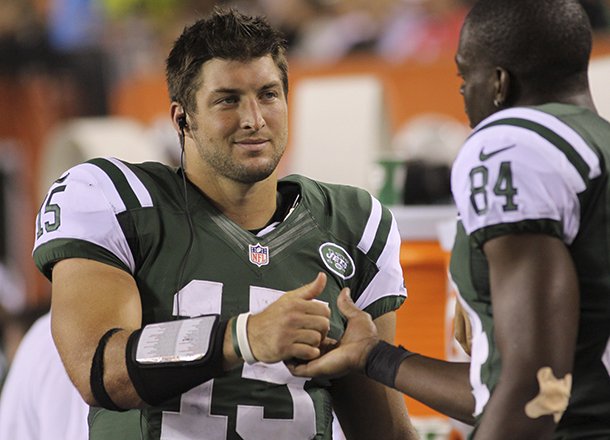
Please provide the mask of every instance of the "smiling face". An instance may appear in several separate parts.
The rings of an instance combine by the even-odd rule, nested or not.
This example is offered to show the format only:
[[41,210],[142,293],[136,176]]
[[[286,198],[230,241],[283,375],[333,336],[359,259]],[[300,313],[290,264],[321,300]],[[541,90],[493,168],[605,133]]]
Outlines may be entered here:
[[229,60],[214,58],[203,64],[198,82],[201,86],[196,94],[196,112],[189,115],[187,137],[191,139],[195,154],[187,154],[186,170],[194,181],[207,180],[231,181],[246,184],[252,184],[265,179],[273,174],[286,147],[288,132],[287,102],[282,85],[281,72],[269,55],[246,61]]

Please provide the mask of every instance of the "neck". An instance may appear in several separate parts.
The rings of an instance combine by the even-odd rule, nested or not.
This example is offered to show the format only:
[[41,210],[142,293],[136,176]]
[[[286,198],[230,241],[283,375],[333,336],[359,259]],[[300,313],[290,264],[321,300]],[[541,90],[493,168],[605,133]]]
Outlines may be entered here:
[[579,94],[574,96],[569,99],[566,99],[565,103],[571,104],[586,108],[596,113],[598,113],[594,103],[591,95],[589,91],[585,94]]
[[276,173],[261,181],[251,184],[244,184],[217,176],[213,179],[200,178],[187,172],[187,177],[225,216],[244,229],[251,230],[263,228],[273,216],[276,210],[277,178]]
[[525,91],[521,94],[521,98],[513,106],[524,106],[539,105],[552,102],[574,105],[585,108],[597,113],[592,96],[588,87],[577,90],[572,90],[566,89],[561,93],[544,94],[536,93],[529,93]]

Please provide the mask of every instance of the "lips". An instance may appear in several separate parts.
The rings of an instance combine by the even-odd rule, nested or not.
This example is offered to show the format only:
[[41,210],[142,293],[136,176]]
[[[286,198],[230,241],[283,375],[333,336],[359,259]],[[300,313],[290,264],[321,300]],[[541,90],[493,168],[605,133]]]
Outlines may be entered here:
[[269,139],[260,139],[256,138],[258,139],[245,139],[236,141],[236,143],[240,144],[253,145],[261,144],[265,143],[269,141]]
[[254,139],[243,139],[235,142],[235,144],[243,148],[247,149],[251,151],[259,151],[265,148],[265,146],[271,141],[268,139],[262,139],[256,138]]

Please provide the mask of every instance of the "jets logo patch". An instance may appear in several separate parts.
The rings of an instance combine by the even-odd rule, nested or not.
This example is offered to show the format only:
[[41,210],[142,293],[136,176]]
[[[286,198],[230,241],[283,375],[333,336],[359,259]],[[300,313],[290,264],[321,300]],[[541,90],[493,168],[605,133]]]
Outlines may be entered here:
[[249,261],[259,267],[269,264],[269,250],[268,246],[262,246],[259,242],[255,245],[249,245]]
[[321,245],[319,249],[319,252],[323,262],[329,270],[343,279],[346,280],[352,277],[355,272],[355,265],[351,257],[345,249],[334,243],[328,242]]

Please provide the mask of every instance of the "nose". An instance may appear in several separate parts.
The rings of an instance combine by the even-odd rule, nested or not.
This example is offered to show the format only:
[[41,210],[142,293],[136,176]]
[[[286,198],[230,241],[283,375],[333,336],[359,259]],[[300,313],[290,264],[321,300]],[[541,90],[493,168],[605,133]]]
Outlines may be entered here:
[[260,105],[256,99],[248,99],[242,101],[241,117],[240,126],[242,129],[258,131],[259,130],[266,125],[265,120],[262,113]]

